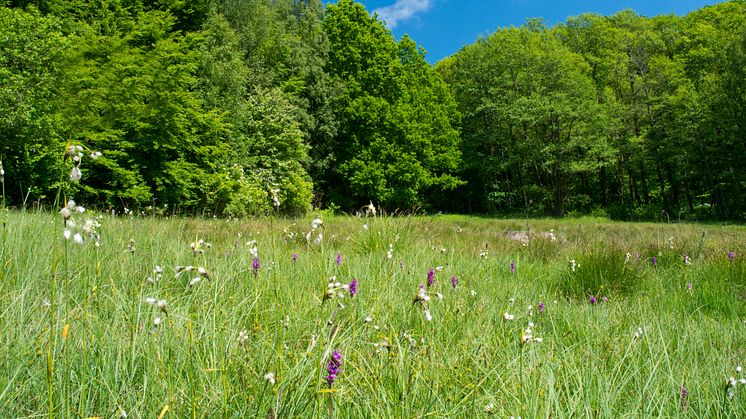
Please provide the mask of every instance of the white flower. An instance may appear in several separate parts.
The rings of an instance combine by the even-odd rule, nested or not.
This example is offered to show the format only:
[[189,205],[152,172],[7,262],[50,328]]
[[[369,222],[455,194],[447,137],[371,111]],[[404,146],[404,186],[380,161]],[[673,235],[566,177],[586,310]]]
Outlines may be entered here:
[[471,296],[474,297],[478,294],[477,293],[475,290],[471,290],[470,293]]
[[366,212],[375,217],[376,215],[376,209],[374,205],[371,201],[367,207],[366,208]]
[[91,153],[90,157],[94,160],[96,160],[103,155],[102,154],[102,153],[98,151]]
[[323,236],[320,232],[317,237],[314,242],[315,242],[316,245],[319,245],[321,242],[323,238]]
[[270,383],[272,385],[274,385],[276,383],[275,376],[273,372],[269,372],[264,375],[264,379]]
[[514,319],[514,315],[510,314],[507,312],[505,312],[503,316],[503,319],[506,321],[510,321]]
[[76,244],[81,245],[84,243],[83,237],[78,233],[77,233],[73,236],[73,240]]
[[494,412],[495,407],[493,403],[488,403],[485,407],[484,409],[485,413],[489,414],[493,414]]
[[76,166],[74,166],[71,171],[69,176],[71,181],[76,182],[80,180],[82,176],[82,173],[80,169]]
[[444,297],[442,293],[436,293],[436,296],[438,300],[443,300]]
[[156,299],[152,297],[149,297],[145,299],[145,302],[148,304],[155,305],[157,301]]
[[154,320],[154,327],[158,327],[161,323],[162,321],[160,317],[156,317]]
[[739,373],[743,372],[742,371],[742,367],[741,366],[737,366],[736,368],[736,372]]
[[372,317],[370,316],[368,316],[363,320],[367,323],[371,322],[372,321]]
[[575,272],[577,267],[577,264],[575,260],[573,259],[570,260],[570,265],[572,272]]
[[243,330],[239,332],[238,339],[239,344],[243,346],[249,338],[247,330]]
[[67,229],[65,229],[63,233],[64,238],[68,241],[71,236],[71,231]]
[[430,309],[425,309],[424,312],[425,317],[427,321],[432,321],[432,316],[429,310]]
[[167,307],[167,303],[165,299],[159,299],[155,304],[159,309],[165,312]]
[[312,221],[312,228],[315,229],[320,228],[318,227],[322,226],[323,222],[324,221],[319,218],[317,218]]
[[192,287],[201,281],[201,276],[195,276],[189,283],[189,287]]
[[363,230],[368,231],[368,227],[369,228],[367,224],[363,224],[362,226]]

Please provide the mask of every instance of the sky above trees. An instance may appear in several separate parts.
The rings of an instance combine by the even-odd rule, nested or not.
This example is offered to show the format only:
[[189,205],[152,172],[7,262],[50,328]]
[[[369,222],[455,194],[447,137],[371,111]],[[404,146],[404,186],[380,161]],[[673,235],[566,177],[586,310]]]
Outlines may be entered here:
[[360,0],[369,11],[375,11],[398,38],[407,33],[428,51],[427,60],[432,63],[453,54],[465,45],[473,43],[479,36],[491,34],[499,27],[520,26],[530,18],[541,17],[548,26],[563,22],[569,17],[589,12],[607,15],[629,8],[641,15],[650,17],[662,14],[672,14],[682,15],[704,6],[721,3],[713,0],[615,0],[607,1],[581,0],[557,1],[553,0]]

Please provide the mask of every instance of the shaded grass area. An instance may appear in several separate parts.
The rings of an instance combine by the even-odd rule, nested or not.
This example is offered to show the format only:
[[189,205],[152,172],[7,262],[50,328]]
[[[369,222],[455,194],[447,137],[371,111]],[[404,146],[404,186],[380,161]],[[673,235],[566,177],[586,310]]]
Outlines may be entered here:
[[[597,220],[493,220],[457,216],[363,218],[324,216],[320,244],[305,240],[313,218],[293,220],[270,218],[245,221],[100,217],[101,247],[88,238],[82,247],[64,239],[59,215],[10,211],[4,243],[0,321],[3,342],[0,355],[0,415],[14,417],[49,415],[50,403],[55,416],[112,417],[125,410],[130,417],[156,417],[168,404],[167,417],[200,416],[204,417],[239,416],[317,417],[328,415],[330,399],[333,415],[340,417],[488,416],[745,417],[744,388],[725,388],[728,377],[742,378],[734,369],[746,361],[744,227],[609,223]],[[322,300],[330,277],[343,284],[359,279],[357,296]],[[334,349],[343,354],[341,371],[332,388],[327,385],[327,363]],[[204,266],[210,276],[189,287],[196,271],[176,277],[175,266]],[[426,302],[412,303],[431,268],[437,272]],[[520,343],[528,325],[542,342]],[[195,254],[189,244],[200,238],[211,244]],[[167,300],[165,312],[146,302],[148,297]],[[508,239],[511,231],[526,232],[527,242]],[[254,245],[262,268],[255,274],[252,266]],[[154,266],[164,267],[162,278],[155,282]],[[277,377],[274,385],[263,377],[270,371]],[[78,227],[91,214],[75,215]],[[47,360],[51,353],[51,377]]]

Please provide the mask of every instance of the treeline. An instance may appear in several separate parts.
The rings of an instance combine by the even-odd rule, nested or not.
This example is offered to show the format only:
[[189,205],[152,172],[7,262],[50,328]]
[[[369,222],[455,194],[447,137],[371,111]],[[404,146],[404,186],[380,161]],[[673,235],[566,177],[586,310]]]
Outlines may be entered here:
[[[360,4],[347,0],[325,6],[320,0],[77,0],[17,1],[0,8],[0,159],[4,164],[6,193],[10,203],[51,202],[60,188],[81,202],[102,207],[165,210],[239,216],[268,213],[299,214],[314,206],[357,210],[371,201],[388,209],[517,214],[598,213],[624,219],[694,218],[743,220],[746,216],[746,2],[739,0],[708,7],[684,17],[665,16],[648,19],[627,11],[608,17],[586,14],[549,29],[536,20],[518,28],[501,29],[432,67],[425,61],[425,52],[406,36],[399,41]],[[72,144],[102,153],[76,162],[63,156]],[[80,167],[82,181],[70,182],[72,166]]]

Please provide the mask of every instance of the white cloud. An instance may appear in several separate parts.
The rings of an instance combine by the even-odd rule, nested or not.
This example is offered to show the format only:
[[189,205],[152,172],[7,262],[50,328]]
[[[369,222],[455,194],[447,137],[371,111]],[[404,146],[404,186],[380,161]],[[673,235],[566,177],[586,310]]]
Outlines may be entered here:
[[400,22],[405,21],[413,17],[415,14],[426,11],[431,7],[431,0],[397,0],[394,4],[373,10],[380,19],[386,22],[387,26],[391,29],[397,26]]

